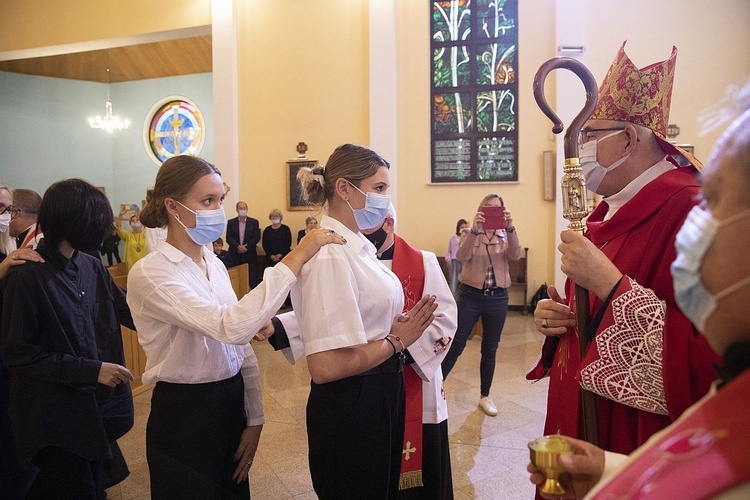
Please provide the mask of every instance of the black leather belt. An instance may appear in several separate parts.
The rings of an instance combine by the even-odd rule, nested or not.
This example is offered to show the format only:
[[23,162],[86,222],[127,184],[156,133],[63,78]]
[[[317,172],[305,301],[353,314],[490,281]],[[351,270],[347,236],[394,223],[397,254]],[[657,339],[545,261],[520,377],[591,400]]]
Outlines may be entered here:
[[406,358],[403,352],[402,352],[389,358],[379,365],[358,375],[359,376],[365,376],[385,374],[390,374],[401,373],[404,367]]
[[485,296],[493,296],[502,292],[508,289],[501,287],[495,287],[479,289],[466,284],[460,282],[459,287],[466,291],[477,294],[481,294]]

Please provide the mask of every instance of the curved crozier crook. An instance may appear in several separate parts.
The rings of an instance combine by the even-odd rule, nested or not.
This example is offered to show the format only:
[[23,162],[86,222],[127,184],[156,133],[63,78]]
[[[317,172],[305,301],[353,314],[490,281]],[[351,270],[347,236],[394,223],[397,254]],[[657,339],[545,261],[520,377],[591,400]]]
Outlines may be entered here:
[[586,92],[586,101],[584,106],[568,127],[564,139],[564,149],[566,158],[578,157],[578,136],[584,124],[590,117],[596,107],[598,94],[596,80],[586,66],[576,59],[565,57],[555,57],[542,64],[535,75],[533,83],[533,94],[538,105],[543,112],[553,123],[553,133],[558,134],[562,132],[564,127],[562,122],[546,101],[544,94],[544,85],[547,75],[551,70],[559,68],[568,69],[579,77],[583,84]]

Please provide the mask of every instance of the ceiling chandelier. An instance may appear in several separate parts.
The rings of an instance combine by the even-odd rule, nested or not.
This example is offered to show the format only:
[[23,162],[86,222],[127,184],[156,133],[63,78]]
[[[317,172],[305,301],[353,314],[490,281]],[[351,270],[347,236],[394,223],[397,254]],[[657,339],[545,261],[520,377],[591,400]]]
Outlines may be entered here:
[[129,128],[130,123],[128,119],[123,120],[118,116],[113,114],[113,110],[112,103],[110,99],[110,88],[111,84],[110,79],[110,69],[107,67],[107,81],[108,85],[107,90],[107,100],[105,106],[105,116],[96,116],[88,120],[91,128],[104,130],[110,133],[116,130],[120,131],[120,130]]

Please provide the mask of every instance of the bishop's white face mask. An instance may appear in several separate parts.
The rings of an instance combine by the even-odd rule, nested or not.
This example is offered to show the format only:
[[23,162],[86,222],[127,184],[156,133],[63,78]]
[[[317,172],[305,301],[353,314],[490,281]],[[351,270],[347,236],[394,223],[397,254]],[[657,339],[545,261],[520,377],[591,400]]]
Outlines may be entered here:
[[0,234],[1,234],[5,233],[8,229],[9,225],[11,221],[11,214],[9,213],[5,213],[1,215],[0,216]]
[[713,241],[715,234],[719,229],[739,220],[750,216],[750,210],[744,211],[722,221],[716,221],[708,210],[695,206],[689,213],[683,225],[676,236],[675,246],[677,251],[677,257],[671,266],[676,302],[685,315],[700,331],[704,331],[708,319],[714,313],[719,300],[744,287],[750,285],[750,276],[744,278],[714,295],[706,289],[701,280],[701,269],[704,256]]
[[624,129],[608,134],[598,139],[593,139],[583,144],[579,148],[579,157],[582,169],[582,174],[584,178],[587,189],[597,193],[601,183],[606,174],[612,171],[619,166],[629,158],[630,153],[624,157],[614,162],[608,167],[602,166],[597,159],[597,143],[623,132]]
[[199,210],[195,211],[176,200],[174,200],[186,209],[195,214],[196,218],[196,224],[194,228],[188,228],[178,217],[177,220],[184,228],[190,238],[198,245],[204,245],[212,242],[219,238],[223,233],[226,226],[226,217],[223,207],[213,210]]

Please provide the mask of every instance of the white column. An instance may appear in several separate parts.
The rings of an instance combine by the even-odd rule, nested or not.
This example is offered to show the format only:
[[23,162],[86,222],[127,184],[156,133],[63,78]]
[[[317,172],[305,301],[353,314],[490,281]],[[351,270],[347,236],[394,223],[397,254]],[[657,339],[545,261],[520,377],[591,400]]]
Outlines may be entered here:
[[224,182],[231,188],[226,201],[227,207],[234,207],[239,195],[238,130],[237,24],[237,0],[212,0],[212,42],[213,72],[214,162],[221,171]]
[[370,110],[370,147],[386,159],[391,165],[390,174],[391,186],[388,191],[397,209],[397,176],[398,172],[397,157],[398,148],[397,133],[397,98],[396,75],[396,35],[395,0],[370,0],[369,5]]

